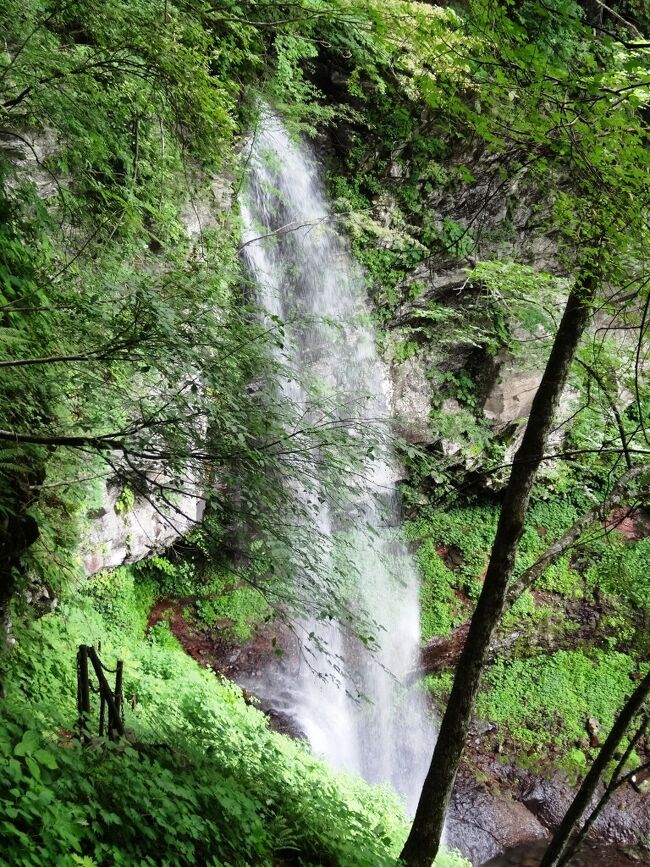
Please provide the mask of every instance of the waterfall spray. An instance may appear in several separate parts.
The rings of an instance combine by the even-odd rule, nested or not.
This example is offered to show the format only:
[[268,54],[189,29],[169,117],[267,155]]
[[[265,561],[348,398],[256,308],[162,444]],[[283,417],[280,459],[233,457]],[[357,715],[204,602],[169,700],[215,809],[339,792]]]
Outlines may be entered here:
[[[434,739],[433,723],[420,690],[408,676],[418,664],[419,632],[419,579],[410,555],[398,537],[399,509],[393,486],[400,470],[387,437],[372,453],[354,490],[338,508],[324,501],[318,511],[318,532],[332,539],[332,552],[339,526],[345,525],[356,578],[352,597],[359,609],[377,625],[372,654],[344,622],[311,618],[300,625],[311,638],[310,665],[301,665],[296,675],[272,662],[246,685],[295,722],[315,751],[336,768],[358,773],[371,782],[389,782],[414,807],[429,762]],[[363,273],[351,257],[329,209],[314,154],[306,144],[294,141],[278,118],[266,108],[252,142],[248,166],[248,187],[242,199],[243,254],[255,284],[260,307],[286,322],[285,354],[296,369],[309,369],[323,378],[337,397],[341,419],[353,414],[368,429],[389,417],[389,389],[385,367],[378,356],[370,319]],[[298,382],[287,380],[277,386],[297,404],[306,399]],[[296,485],[295,497],[314,496]],[[341,677],[332,677],[332,660]]]

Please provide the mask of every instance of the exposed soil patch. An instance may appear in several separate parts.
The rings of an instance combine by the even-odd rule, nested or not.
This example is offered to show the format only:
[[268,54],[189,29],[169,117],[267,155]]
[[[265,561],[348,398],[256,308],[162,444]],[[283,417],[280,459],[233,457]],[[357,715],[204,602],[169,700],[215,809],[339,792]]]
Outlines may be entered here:
[[464,561],[463,555],[460,549],[453,545],[448,546],[437,546],[436,551],[441,558],[448,569],[455,572],[463,565]]
[[[275,623],[258,627],[252,639],[240,645],[225,636],[223,631],[233,624],[225,620],[211,628],[203,628],[190,622],[186,614],[187,609],[196,601],[196,596],[157,600],[149,614],[147,629],[162,621],[168,622],[172,633],[189,656],[202,666],[210,669],[216,674],[239,683],[251,681],[269,661],[281,653],[287,665],[292,665],[293,636],[286,625]],[[298,730],[292,720],[276,711],[270,704],[248,690],[243,688],[244,699],[259,707],[267,716],[273,729],[296,738],[304,738],[303,733]]]
[[611,514],[606,525],[615,529],[629,541],[637,541],[646,538],[650,536],[650,511],[644,507],[629,507],[614,509]]
[[454,629],[449,637],[435,636],[430,639],[422,650],[421,655],[422,673],[431,674],[452,670],[456,667],[457,662],[466,640],[469,629],[468,623]]
[[204,667],[210,668],[218,674],[224,674],[219,663],[225,643],[216,631],[198,629],[190,624],[185,615],[185,611],[189,605],[196,601],[196,597],[183,597],[176,599],[160,599],[155,603],[150,612],[147,625],[148,630],[161,621],[168,621],[172,633],[179,642],[187,654]]

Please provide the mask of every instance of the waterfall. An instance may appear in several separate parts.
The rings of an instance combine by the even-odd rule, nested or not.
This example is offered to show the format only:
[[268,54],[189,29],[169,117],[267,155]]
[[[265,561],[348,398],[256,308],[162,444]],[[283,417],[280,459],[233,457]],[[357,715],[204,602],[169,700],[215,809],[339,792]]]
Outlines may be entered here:
[[[246,686],[295,722],[315,751],[334,767],[362,775],[369,782],[388,782],[405,797],[410,810],[414,808],[430,758],[434,739],[433,724],[421,691],[409,676],[418,664],[419,632],[419,581],[413,562],[398,534],[400,515],[394,488],[399,469],[387,436],[372,450],[359,431],[372,431],[390,418],[387,373],[377,353],[363,274],[352,258],[329,209],[312,148],[291,138],[281,121],[267,108],[262,113],[247,159],[248,185],[242,198],[243,254],[256,288],[258,302],[268,315],[286,321],[284,351],[291,366],[320,378],[336,401],[341,419],[355,416],[359,449],[369,454],[364,470],[344,492],[338,506],[318,496],[317,531],[332,542],[329,556],[335,556],[337,534],[346,536],[356,582],[352,598],[362,620],[376,624],[372,654],[352,633],[348,625],[335,620],[307,618],[299,625],[310,638],[309,663],[300,665],[296,671],[273,661]],[[289,376],[277,384],[278,394],[298,405],[307,400],[305,387]],[[298,498],[315,498],[297,481],[292,494]],[[323,586],[326,574],[308,576],[315,586]],[[328,572],[328,562],[321,562],[321,572]],[[313,474],[318,475],[318,461],[314,459]]]

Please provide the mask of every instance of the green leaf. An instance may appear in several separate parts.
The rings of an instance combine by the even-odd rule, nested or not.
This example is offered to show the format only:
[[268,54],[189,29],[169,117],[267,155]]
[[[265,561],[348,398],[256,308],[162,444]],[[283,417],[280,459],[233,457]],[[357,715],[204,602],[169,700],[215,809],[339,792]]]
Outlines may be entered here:
[[34,759],[38,761],[42,765],[47,768],[53,770],[59,767],[53,754],[43,749],[38,749],[34,754]]
[[28,768],[30,772],[34,778],[40,781],[41,777],[41,770],[39,765],[31,756],[27,756],[25,760]]
[[14,754],[17,756],[25,756],[30,755],[35,752],[40,745],[41,741],[41,736],[37,731],[29,730],[24,733],[22,740],[18,743],[14,749]]

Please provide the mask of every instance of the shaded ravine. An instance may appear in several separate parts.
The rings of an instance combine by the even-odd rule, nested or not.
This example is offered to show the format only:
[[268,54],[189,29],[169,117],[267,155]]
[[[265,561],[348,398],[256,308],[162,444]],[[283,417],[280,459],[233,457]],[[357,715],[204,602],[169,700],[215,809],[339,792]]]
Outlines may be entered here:
[[[362,622],[375,624],[375,651],[372,655],[340,620],[305,619],[297,626],[312,639],[301,654],[302,664],[290,666],[282,661],[268,664],[244,683],[270,707],[295,721],[316,752],[333,766],[359,774],[371,782],[389,782],[414,806],[434,742],[433,722],[420,689],[406,682],[417,662],[419,645],[419,580],[413,563],[398,535],[400,517],[393,484],[399,470],[387,436],[377,438],[377,419],[385,428],[389,417],[387,376],[376,350],[363,275],[351,256],[331,217],[314,155],[306,145],[291,138],[279,118],[264,110],[248,156],[248,187],[242,199],[243,253],[261,308],[285,323],[283,357],[289,368],[303,372],[299,382],[289,376],[277,384],[278,399],[307,406],[310,399],[304,379],[317,380],[340,419],[353,418],[358,453],[369,455],[363,470],[334,502],[324,487],[318,492],[319,464],[314,461],[315,493],[296,482],[292,495],[314,508],[314,531],[329,541],[333,562],[341,538],[345,537],[355,585],[349,605]],[[304,576],[317,591],[326,592],[329,565],[325,557],[316,570]]]
[[[457,779],[447,821],[446,839],[449,848],[457,848],[477,867],[537,867],[546,842],[555,829],[573,791],[559,774],[547,780],[518,768],[514,762],[504,764],[495,748],[491,727],[477,721],[471,731],[464,764]],[[157,600],[150,613],[148,628],[162,620],[168,622],[172,633],[186,652],[205,668],[240,683],[245,682],[273,656],[272,637],[284,643],[276,628],[261,629],[249,640],[241,644],[226,636],[221,628],[201,626],[193,612],[194,597],[172,597]],[[616,798],[591,836],[591,843],[576,860],[576,867],[625,867],[648,863],[647,855],[634,846],[635,828],[642,836],[650,818],[641,819],[648,799],[627,786]],[[304,737],[293,721],[244,690],[244,698],[265,712],[273,729],[291,737]]]

